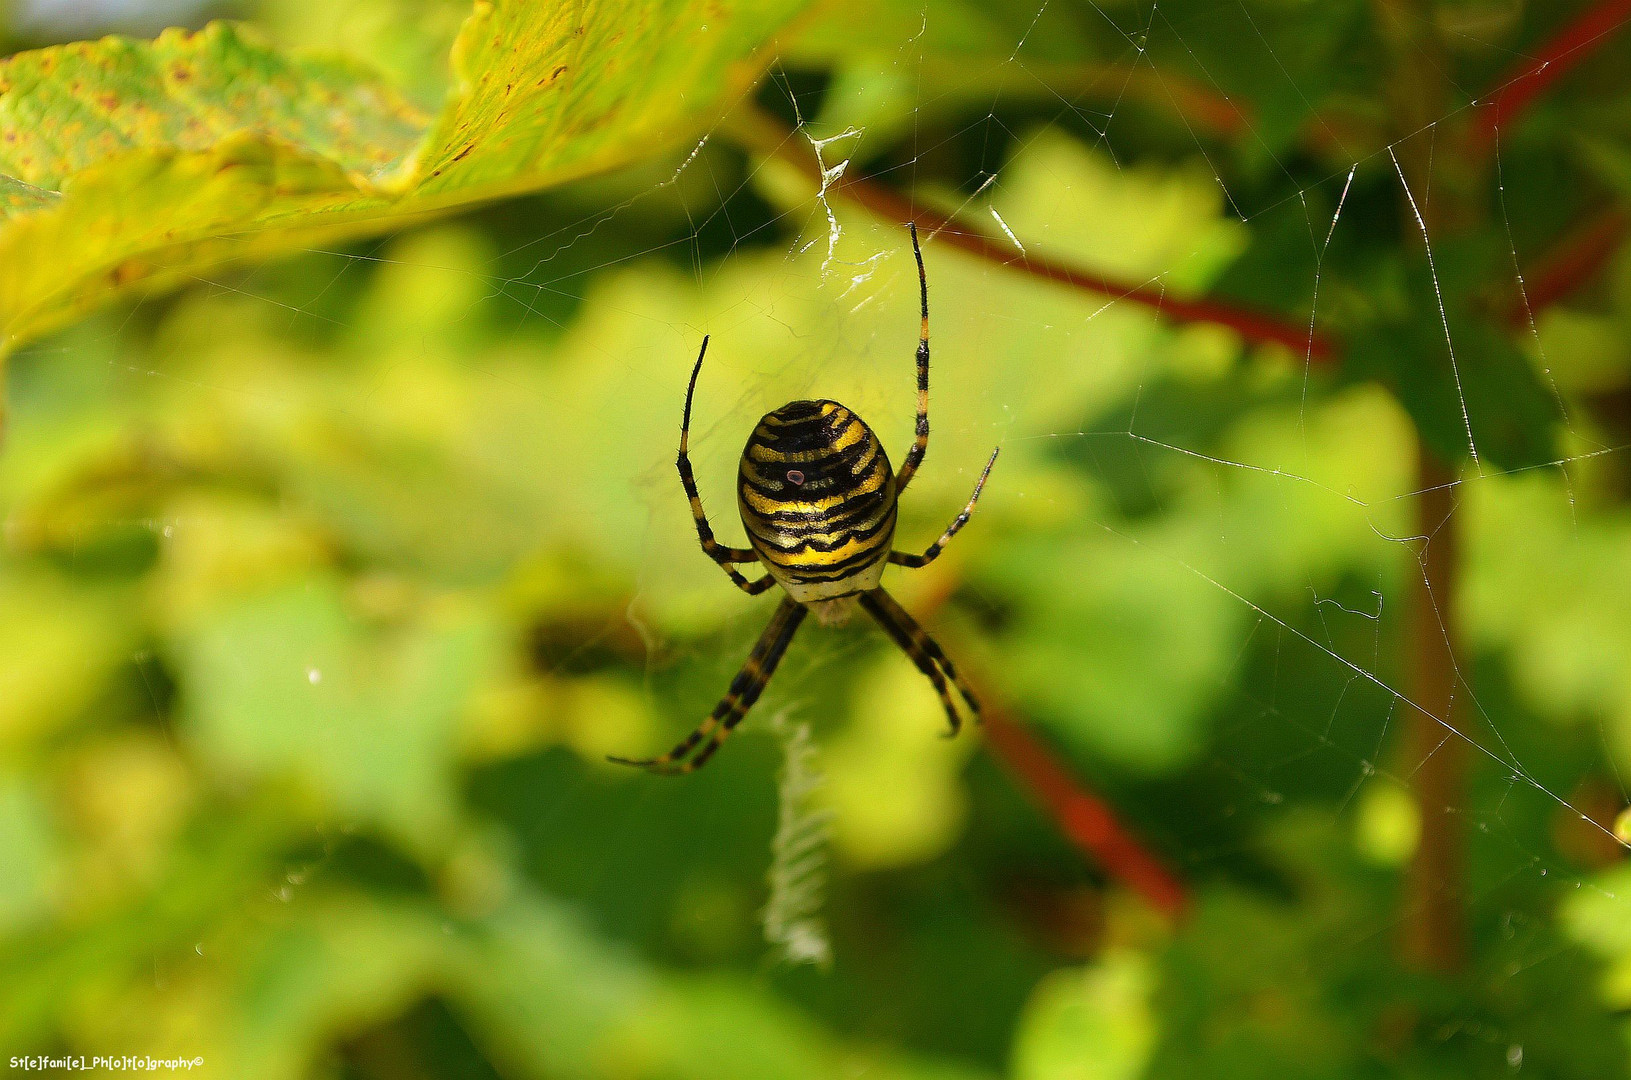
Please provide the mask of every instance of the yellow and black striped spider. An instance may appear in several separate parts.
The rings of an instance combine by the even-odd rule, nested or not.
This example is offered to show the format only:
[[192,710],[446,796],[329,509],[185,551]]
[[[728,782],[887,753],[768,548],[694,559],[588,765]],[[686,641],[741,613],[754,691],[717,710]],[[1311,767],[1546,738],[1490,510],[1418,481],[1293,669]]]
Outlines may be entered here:
[[[916,355],[917,405],[915,440],[898,474],[893,472],[883,447],[869,426],[844,406],[831,400],[793,401],[761,417],[741,456],[737,488],[740,516],[752,547],[730,548],[717,542],[702,506],[688,456],[688,437],[693,393],[709,340],[705,337],[687,389],[677,466],[703,549],[740,589],[754,596],[779,583],[786,595],[723,699],[701,725],[666,754],[649,760],[609,759],[614,762],[666,773],[688,773],[704,765],[756,702],[805,616],[813,610],[823,626],[843,623],[859,602],[932,683],[950,720],[950,736],[958,732],[961,721],[947,682],[954,684],[977,720],[979,704],[942,649],[879,584],[886,563],[918,568],[930,564],[970,517],[999,451],[992,453],[963,511],[920,556],[891,550],[898,500],[923,460],[927,448],[929,349],[927,281],[915,226],[910,226],[920,285],[921,333]],[[750,583],[732,564],[763,563],[766,575]]]

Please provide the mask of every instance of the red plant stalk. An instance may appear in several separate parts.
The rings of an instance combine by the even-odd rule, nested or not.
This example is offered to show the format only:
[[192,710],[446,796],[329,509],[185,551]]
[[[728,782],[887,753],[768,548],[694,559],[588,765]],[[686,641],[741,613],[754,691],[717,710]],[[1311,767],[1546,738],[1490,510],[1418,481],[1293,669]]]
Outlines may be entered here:
[[[887,186],[870,178],[845,176],[829,181],[828,193],[841,195],[888,221],[915,222],[922,233],[933,234],[938,241],[991,262],[1116,301],[1125,301],[1153,309],[1180,323],[1200,322],[1227,327],[1252,344],[1277,344],[1316,361],[1331,361],[1337,353],[1333,341],[1308,326],[1247,305],[1215,298],[1185,298],[1170,296],[1161,287],[1118,280],[1041,256],[1022,253],[1011,243],[954,223],[941,214],[921,206]],[[823,182],[820,163],[778,120],[754,110],[734,118],[736,130],[757,149],[793,165],[817,183]]]
[[1525,277],[1523,292],[1508,305],[1507,320],[1519,328],[1526,325],[1530,317],[1568,296],[1598,275],[1608,264],[1631,230],[1631,215],[1618,208],[1611,208],[1589,218],[1572,228],[1545,253],[1537,259]]
[[[1187,890],[1180,880],[1121,823],[1111,805],[1091,792],[1025,725],[1014,720],[987,680],[977,678],[974,685],[983,704],[982,717],[986,748],[1013,776],[1043,812],[1078,850],[1101,867],[1108,875],[1148,901],[1155,909],[1176,920],[1187,905]],[[950,600],[963,579],[957,569],[945,569],[931,578],[932,584],[916,606],[918,618],[926,618]]]
[[1025,727],[1010,720],[1000,709],[988,709],[983,717],[987,743],[1072,843],[1096,860],[1106,872],[1174,920],[1182,915],[1187,904],[1187,893],[1181,882],[1122,825],[1109,805],[1086,790]]
[[1499,129],[1528,108],[1556,82],[1590,55],[1631,20],[1631,0],[1598,0],[1546,41],[1532,58],[1526,58],[1497,81],[1496,89],[1488,96],[1490,106],[1477,112],[1471,136],[1473,149],[1486,152],[1493,144]]
[[1028,274],[1119,301],[1126,301],[1150,308],[1179,323],[1201,322],[1227,327],[1252,344],[1278,344],[1317,361],[1327,361],[1334,355],[1334,345],[1324,335],[1270,313],[1241,304],[1213,298],[1189,299],[1167,295],[1164,290],[1148,285],[1123,282],[1038,255],[1020,253],[1008,242],[955,225],[942,215],[919,206],[889,188],[863,178],[837,182],[836,190],[886,219],[916,222],[921,232],[934,235],[938,241],[1000,265],[1013,266]]

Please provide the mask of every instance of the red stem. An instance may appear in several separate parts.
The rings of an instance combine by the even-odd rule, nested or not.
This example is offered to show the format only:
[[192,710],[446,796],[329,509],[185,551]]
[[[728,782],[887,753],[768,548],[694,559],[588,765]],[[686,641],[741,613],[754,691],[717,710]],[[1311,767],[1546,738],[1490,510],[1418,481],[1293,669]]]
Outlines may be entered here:
[[1631,225],[1631,215],[1618,208],[1612,208],[1590,218],[1573,228],[1540,257],[1526,278],[1524,296],[1516,298],[1508,310],[1509,321],[1521,327],[1530,316],[1563,299],[1594,278],[1604,269],[1623,242]]
[[891,189],[861,178],[838,185],[844,194],[886,218],[916,222],[922,232],[934,234],[937,240],[1000,265],[1010,266],[1035,276],[1119,301],[1129,301],[1153,309],[1178,322],[1204,322],[1227,327],[1254,344],[1278,344],[1318,361],[1328,361],[1335,351],[1331,341],[1323,335],[1260,310],[1222,300],[1205,298],[1187,299],[1167,295],[1165,291],[1151,286],[1116,281],[1094,272],[1074,267],[1038,255],[1018,253],[1012,245],[980,233],[954,227],[944,216],[917,206]]
[[1477,112],[1472,132],[1473,149],[1485,152],[1494,142],[1498,130],[1535,102],[1550,86],[1584,60],[1631,19],[1631,0],[1598,0],[1546,41],[1535,56],[1508,70],[1498,81],[1489,107]]
[[[921,231],[987,261],[1117,301],[1129,301],[1158,311],[1177,322],[1203,322],[1227,327],[1252,344],[1278,344],[1318,362],[1334,359],[1337,348],[1327,336],[1276,314],[1229,301],[1205,298],[1187,299],[1169,296],[1163,289],[1114,279],[1040,256],[1021,254],[1011,243],[954,225],[948,218],[920,206],[885,185],[866,177],[845,177],[834,182],[828,191],[841,194],[887,220],[916,223]],[[792,164],[818,183],[822,180],[819,162],[799,145],[779,122],[763,114],[750,114],[740,118],[739,128],[762,152],[771,153]]]
[[[1114,878],[1142,896],[1158,910],[1175,919],[1185,910],[1188,895],[1183,884],[1119,822],[1113,807],[1089,791],[1024,724],[1014,721],[987,681],[977,680],[974,685],[984,706],[982,713],[986,749],[1002,763],[1071,843]],[[930,587],[917,606],[919,617],[924,619],[951,599],[962,579],[956,569],[932,575]]]
[[988,710],[983,720],[988,745],[1023,784],[1070,841],[1113,876],[1174,920],[1182,915],[1187,903],[1186,889],[1171,872],[1120,825],[1113,810],[1106,803],[1086,791],[1057,761],[1050,751],[1024,727],[1009,720],[1000,710]]

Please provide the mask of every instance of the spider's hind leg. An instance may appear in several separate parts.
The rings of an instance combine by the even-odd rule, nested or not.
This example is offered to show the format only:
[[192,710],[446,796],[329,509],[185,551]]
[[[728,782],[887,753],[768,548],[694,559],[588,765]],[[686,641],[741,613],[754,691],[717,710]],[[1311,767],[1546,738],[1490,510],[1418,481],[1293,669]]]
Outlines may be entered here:
[[609,761],[665,774],[681,774],[695,771],[708,761],[756,702],[773,674],[807,611],[806,607],[788,597],[784,599],[758,640],[744,665],[732,681],[727,693],[701,725],[668,752],[656,758],[637,760],[609,756]]
[[950,723],[949,738],[960,731],[961,719],[947,683],[948,679],[955,685],[977,723],[980,718],[980,707],[977,699],[936,642],[916,622],[882,587],[860,594],[859,600],[864,609],[871,615],[930,681],[940,698]]

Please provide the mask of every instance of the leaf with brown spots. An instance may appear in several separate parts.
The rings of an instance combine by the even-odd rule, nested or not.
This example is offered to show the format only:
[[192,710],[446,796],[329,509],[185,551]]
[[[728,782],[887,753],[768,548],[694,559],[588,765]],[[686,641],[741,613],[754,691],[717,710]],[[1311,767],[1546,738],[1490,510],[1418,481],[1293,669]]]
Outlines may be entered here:
[[386,230],[480,201],[544,188],[662,151],[697,133],[759,75],[774,34],[809,0],[669,0],[575,5],[479,0],[453,47],[453,86],[440,116],[426,116],[385,80],[352,64],[287,56],[243,28],[218,22],[197,33],[170,30],[151,43],[109,38],[19,54],[0,63],[0,357],[27,339],[64,324],[126,292],[190,281],[225,261],[261,259],[311,244]]
[[59,197],[56,193],[33,186],[8,176],[0,175],[0,219],[27,211],[46,208],[54,204]]

